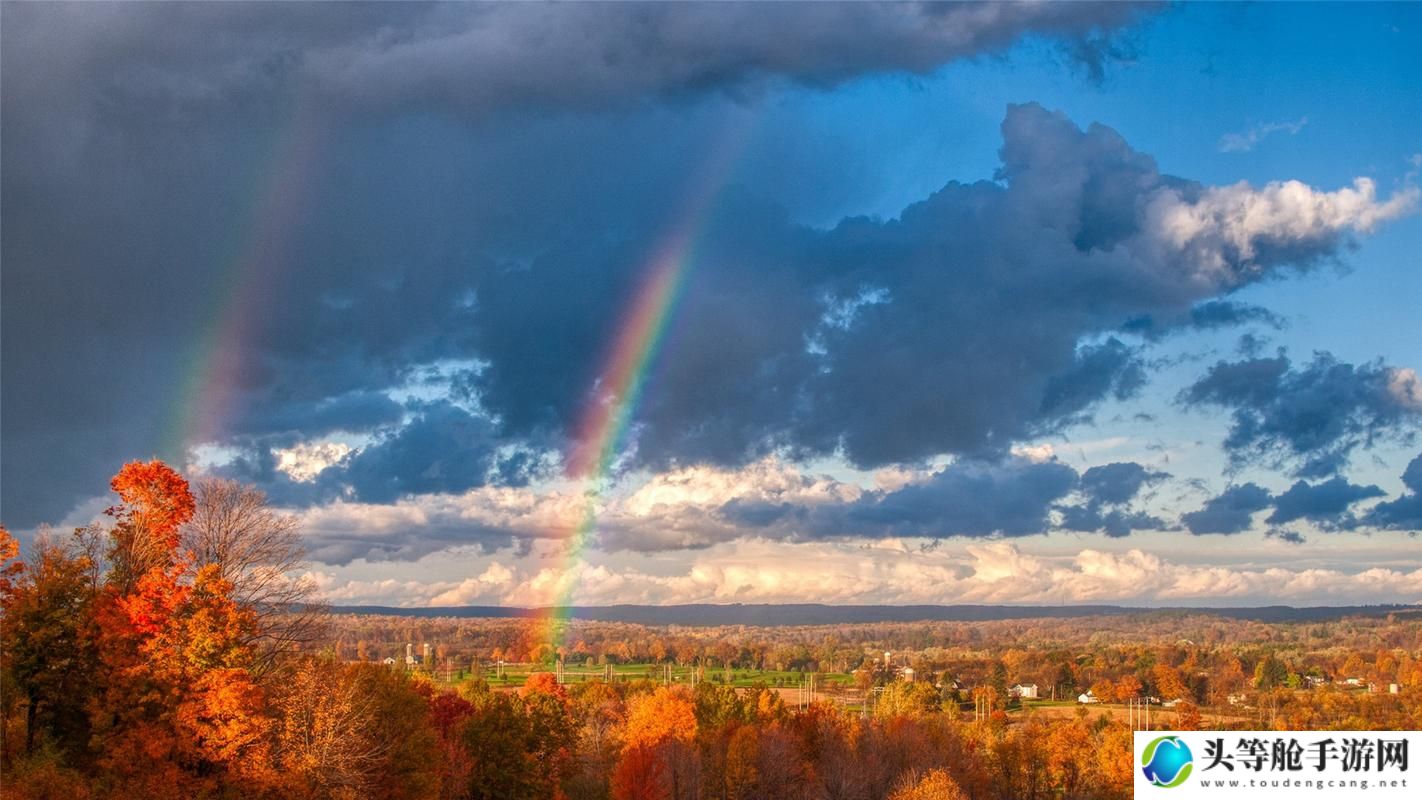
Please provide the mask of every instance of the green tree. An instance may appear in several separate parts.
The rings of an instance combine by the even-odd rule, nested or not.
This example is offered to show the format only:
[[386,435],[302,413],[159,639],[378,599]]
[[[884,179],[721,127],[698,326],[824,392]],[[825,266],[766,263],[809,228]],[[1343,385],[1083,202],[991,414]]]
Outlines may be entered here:
[[1287,666],[1274,653],[1269,653],[1256,664],[1253,683],[1256,689],[1266,690],[1284,686],[1287,680],[1288,674]]

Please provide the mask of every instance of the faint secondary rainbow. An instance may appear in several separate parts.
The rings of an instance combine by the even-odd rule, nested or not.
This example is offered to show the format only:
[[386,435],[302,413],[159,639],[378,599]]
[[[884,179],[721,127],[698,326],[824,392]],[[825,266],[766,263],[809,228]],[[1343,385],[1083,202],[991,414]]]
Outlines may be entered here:
[[546,613],[546,638],[556,654],[563,644],[568,616],[578,585],[578,572],[586,545],[596,532],[598,505],[616,462],[626,446],[627,434],[695,258],[695,247],[748,135],[745,127],[730,128],[695,180],[687,202],[676,223],[654,249],[608,349],[589,402],[575,430],[566,463],[566,474],[581,485],[583,504],[575,524],[565,536],[555,598]]
[[188,448],[217,441],[235,411],[244,371],[251,369],[245,354],[275,292],[274,285],[301,219],[314,178],[321,132],[308,105],[297,100],[250,179],[249,201],[233,211],[238,220],[220,262],[218,276],[209,303],[207,325],[192,343],[183,372],[181,387],[171,411],[163,442],[165,451],[187,457]]

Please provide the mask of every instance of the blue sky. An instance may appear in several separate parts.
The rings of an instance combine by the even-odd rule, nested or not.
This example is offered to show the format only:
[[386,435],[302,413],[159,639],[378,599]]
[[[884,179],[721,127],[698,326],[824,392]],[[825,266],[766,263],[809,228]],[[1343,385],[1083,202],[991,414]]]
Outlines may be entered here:
[[[315,578],[336,602],[539,604],[569,588],[578,602],[1113,602],[1156,605],[1416,601],[1422,598],[1419,340],[1422,150],[1422,9],[1414,4],[1187,4],[1169,7],[1069,6],[269,6],[178,14],[166,7],[5,6],[3,184],[3,518],[15,529],[82,523],[106,505],[105,478],[127,459],[160,456],[201,475],[251,481],[304,523]],[[696,248],[614,473],[598,480],[599,528],[572,559],[564,533],[589,487],[563,470],[588,403],[609,401],[605,358],[656,247],[678,225],[694,229]],[[710,211],[679,219],[703,167],[733,140],[739,155],[713,177]]]

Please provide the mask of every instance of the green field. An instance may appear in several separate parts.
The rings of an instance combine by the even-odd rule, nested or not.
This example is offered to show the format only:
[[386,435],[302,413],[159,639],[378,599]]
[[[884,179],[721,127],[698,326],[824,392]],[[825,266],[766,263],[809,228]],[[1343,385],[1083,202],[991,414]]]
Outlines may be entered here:
[[[698,671],[697,667],[646,663],[611,665],[612,679],[618,682],[645,680],[661,682],[669,677],[672,683],[690,684]],[[796,688],[809,680],[810,673],[770,670],[732,669],[728,685],[744,689],[759,684],[782,688]],[[557,668],[546,664],[505,664],[501,667],[487,666],[482,669],[482,678],[494,687],[515,687],[523,685],[530,674],[537,672],[554,672]],[[568,684],[605,679],[605,667],[565,666],[562,681]],[[834,687],[847,689],[853,685],[853,677],[846,673],[820,673],[817,678],[817,689],[824,691]],[[450,673],[437,669],[430,675],[438,682],[456,684],[474,675],[470,669],[454,669]],[[708,667],[701,671],[703,681],[719,685],[727,684],[725,669]]]

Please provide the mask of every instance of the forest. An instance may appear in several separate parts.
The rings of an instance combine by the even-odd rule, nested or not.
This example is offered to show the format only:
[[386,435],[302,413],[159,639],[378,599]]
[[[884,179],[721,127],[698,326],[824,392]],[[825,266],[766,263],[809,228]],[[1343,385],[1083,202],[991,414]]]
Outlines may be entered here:
[[1133,728],[1422,729],[1422,614],[1409,610],[1299,622],[1253,622],[1178,611],[1076,618],[787,626],[656,626],[581,620],[420,618],[326,613],[301,573],[301,531],[252,488],[221,480],[188,481],[160,461],[128,463],[111,481],[119,502],[106,512],[107,523],[39,535],[22,555],[17,539],[0,529],[0,784],[6,798],[336,798],[710,800],[943,800],[951,798],[1110,798],[1130,796]]

